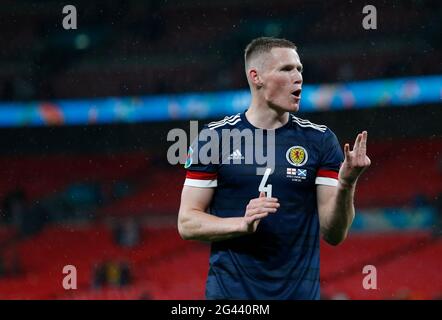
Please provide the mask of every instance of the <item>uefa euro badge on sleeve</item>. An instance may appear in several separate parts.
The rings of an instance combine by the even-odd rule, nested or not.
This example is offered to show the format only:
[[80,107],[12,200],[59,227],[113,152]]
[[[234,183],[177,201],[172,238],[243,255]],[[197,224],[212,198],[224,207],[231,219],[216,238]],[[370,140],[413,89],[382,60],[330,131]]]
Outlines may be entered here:
[[192,147],[189,147],[188,153],[187,154],[186,161],[184,167],[185,169],[189,168],[192,164],[193,160],[192,159],[193,151]]

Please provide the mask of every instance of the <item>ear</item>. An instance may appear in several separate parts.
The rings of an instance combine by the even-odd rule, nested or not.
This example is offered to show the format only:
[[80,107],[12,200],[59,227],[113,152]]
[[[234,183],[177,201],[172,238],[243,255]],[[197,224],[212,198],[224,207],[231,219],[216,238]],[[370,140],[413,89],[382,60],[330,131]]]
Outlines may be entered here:
[[251,83],[252,83],[257,86],[258,89],[262,87],[263,85],[261,78],[258,73],[256,69],[254,68],[250,68],[248,74],[249,72],[249,76]]

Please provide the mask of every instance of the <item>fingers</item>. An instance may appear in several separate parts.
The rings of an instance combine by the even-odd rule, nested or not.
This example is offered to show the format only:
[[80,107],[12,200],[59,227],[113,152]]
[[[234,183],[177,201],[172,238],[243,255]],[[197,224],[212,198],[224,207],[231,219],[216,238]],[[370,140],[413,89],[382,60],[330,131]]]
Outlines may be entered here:
[[[250,201],[246,208],[246,210],[248,210],[258,208],[279,208],[280,204],[276,201]],[[267,199],[266,197],[265,199]]]
[[262,207],[260,208],[256,208],[248,210],[247,211],[245,216],[250,217],[255,215],[259,215],[265,213],[275,213],[277,210],[277,208],[266,208]]
[[[262,203],[270,202],[274,203],[278,202],[278,199],[273,197],[272,198],[268,198],[266,197],[264,192],[261,192],[259,198],[255,198],[251,200],[250,200],[249,204],[256,206],[257,204]],[[263,194],[264,194],[264,196],[260,196]]]
[[[355,140],[353,148],[353,151],[357,158],[361,159],[365,158],[367,142],[368,132],[364,130],[363,132],[358,134]],[[347,143],[344,147],[344,154],[347,159],[350,159],[350,149],[348,144]]]
[[363,132],[358,134],[356,138],[354,148],[352,149],[361,148],[366,148],[368,133],[368,132],[364,130]]
[[259,198],[257,199],[259,203],[260,202],[271,202],[273,203],[278,202],[278,199],[273,197],[271,198],[263,197],[265,198]]
[[360,148],[364,150],[364,151],[366,150],[367,140],[368,135],[367,131],[363,131],[362,134],[360,145]]
[[371,165],[371,161],[369,157],[366,157],[366,165],[367,167]]
[[265,213],[275,213],[280,206],[280,205],[277,198],[273,198],[261,197],[262,193],[261,191],[260,196],[260,198],[256,198],[251,200],[247,206],[245,216],[249,217],[257,215],[261,215]]
[[344,145],[344,154],[346,160],[347,158],[347,161],[350,157],[350,147],[348,143]]
[[279,208],[280,204],[276,202],[253,202],[255,203],[250,202],[247,206],[246,208],[247,210],[251,209],[260,208]]
[[359,148],[362,137],[362,135],[360,134],[358,134],[355,140],[353,148],[354,151],[357,151]]
[[259,197],[259,198],[263,198],[266,197],[266,196],[265,192],[261,191]]
[[356,153],[357,158],[358,162],[359,165],[363,165],[365,160],[366,154],[366,148],[367,132],[365,131],[362,132],[359,147]]
[[259,220],[268,216],[269,214],[267,211],[266,213],[256,214],[252,216],[247,217],[247,218],[249,221],[251,223],[257,220]]

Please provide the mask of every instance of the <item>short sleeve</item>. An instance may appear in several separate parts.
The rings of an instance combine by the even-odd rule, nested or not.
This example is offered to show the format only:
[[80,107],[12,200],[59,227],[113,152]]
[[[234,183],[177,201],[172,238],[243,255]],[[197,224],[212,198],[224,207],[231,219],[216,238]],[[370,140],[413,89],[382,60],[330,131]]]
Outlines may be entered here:
[[[188,186],[206,188],[210,188],[217,187],[217,179],[219,159],[218,152],[219,154],[219,143],[212,138],[203,137],[202,132],[209,129],[205,126],[193,142],[189,148],[184,168],[187,170],[184,185]],[[208,132],[219,137],[218,133],[213,130],[213,132]]]
[[330,129],[327,129],[321,146],[322,150],[320,164],[317,173],[315,183],[316,184],[334,186],[338,186],[338,175],[340,167],[344,159],[343,152],[336,136]]

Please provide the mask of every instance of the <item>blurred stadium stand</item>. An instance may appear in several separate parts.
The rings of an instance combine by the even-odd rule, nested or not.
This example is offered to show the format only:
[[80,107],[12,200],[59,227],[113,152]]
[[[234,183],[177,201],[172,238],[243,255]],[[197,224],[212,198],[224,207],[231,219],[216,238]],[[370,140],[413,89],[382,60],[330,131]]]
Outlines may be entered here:
[[[379,29],[369,33],[360,27],[364,1],[330,3],[291,1],[192,1],[119,1],[105,2],[77,1],[80,29],[68,33],[60,27],[61,7],[53,1],[6,1],[0,12],[0,36],[6,44],[0,52],[0,99],[4,102],[33,102],[40,100],[215,91],[246,88],[242,54],[245,45],[254,37],[263,35],[286,37],[298,44],[305,70],[304,83],[320,83],[442,74],[440,37],[442,6],[438,1],[393,1],[391,5],[379,4]],[[0,299],[203,299],[209,252],[208,245],[180,240],[175,226],[184,174],[182,166],[170,166],[167,162],[167,132],[172,128],[189,129],[186,121],[171,120],[152,123],[125,123],[121,124],[0,128],[0,202]],[[394,209],[402,224],[388,226],[388,231],[355,229],[341,246],[333,247],[321,243],[321,274],[323,299],[436,299],[442,295],[441,255],[442,175],[442,110],[440,101],[403,108],[375,108],[301,113],[301,117],[329,126],[338,136],[342,145],[353,140],[358,130],[367,129],[369,133],[368,152],[373,164],[359,182],[355,207],[366,215],[375,210],[381,213]],[[379,289],[371,291],[362,289],[362,267],[368,264],[377,266]],[[78,273],[78,290],[65,291],[61,285],[63,265],[76,265]],[[420,208],[432,208],[430,224],[418,224]],[[105,265],[104,277],[116,280],[97,286],[99,269]],[[130,280],[123,283],[114,277],[121,278],[121,264],[129,268]],[[120,232],[140,232],[127,241],[118,241]],[[401,209],[418,212],[409,220],[401,217]]]
[[[76,1],[79,18],[79,30],[67,32],[60,27],[61,8],[52,1],[22,1],[17,5],[15,1],[7,0],[3,6],[2,14],[4,18],[0,34],[7,46],[0,52],[0,81],[3,100],[15,100],[156,94],[160,93],[206,91],[241,88],[246,86],[241,55],[250,38],[263,35],[287,37],[299,44],[301,56],[305,67],[305,83],[331,82],[441,73],[440,61],[441,52],[440,33],[441,4],[436,1],[395,1],[390,5],[378,4],[379,29],[369,33],[361,27],[363,1],[321,3],[302,1],[214,1],[203,3],[194,0],[182,1]],[[18,27],[20,20],[26,22]]]

